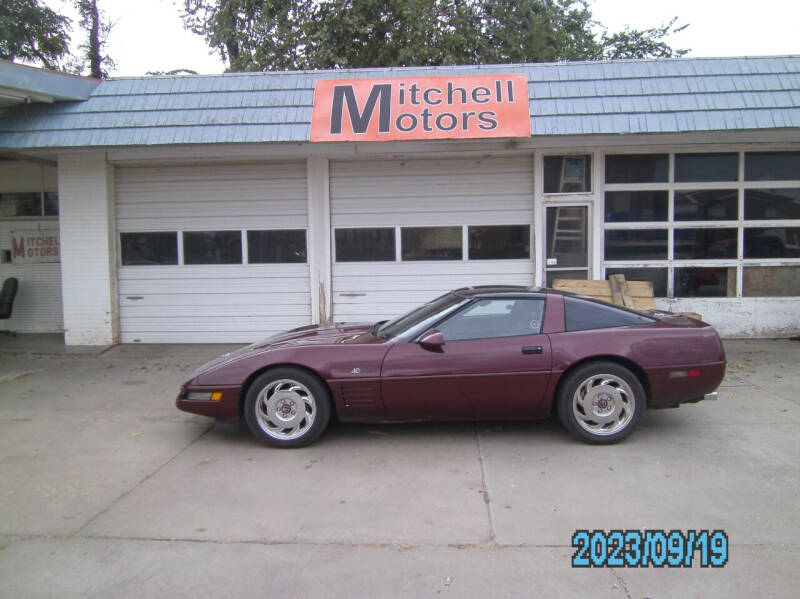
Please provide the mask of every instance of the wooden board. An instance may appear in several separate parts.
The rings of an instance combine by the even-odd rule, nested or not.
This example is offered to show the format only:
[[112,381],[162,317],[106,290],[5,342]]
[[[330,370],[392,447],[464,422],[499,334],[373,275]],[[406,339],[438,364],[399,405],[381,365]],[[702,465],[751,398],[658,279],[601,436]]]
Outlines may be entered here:
[[[598,280],[584,280],[556,279],[553,283],[553,289],[569,292],[602,300],[614,304],[614,299],[610,281]],[[646,281],[627,281],[628,291],[632,301],[634,310],[650,310],[655,308],[652,282]]]

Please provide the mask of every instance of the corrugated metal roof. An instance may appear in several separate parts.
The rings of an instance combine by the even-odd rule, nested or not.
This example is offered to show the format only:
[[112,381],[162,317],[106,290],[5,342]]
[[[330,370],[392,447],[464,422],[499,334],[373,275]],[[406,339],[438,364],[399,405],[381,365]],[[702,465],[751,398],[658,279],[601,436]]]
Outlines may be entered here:
[[800,128],[800,56],[772,57],[684,59],[447,67],[369,69],[308,72],[247,73],[206,76],[155,77],[109,80],[97,86],[86,101],[27,105],[10,109],[0,117],[0,148],[17,149],[225,143],[301,142],[308,141],[315,81],[325,78],[371,78],[420,75],[460,75],[484,73],[522,73],[528,76],[532,135],[626,134],[788,128]]

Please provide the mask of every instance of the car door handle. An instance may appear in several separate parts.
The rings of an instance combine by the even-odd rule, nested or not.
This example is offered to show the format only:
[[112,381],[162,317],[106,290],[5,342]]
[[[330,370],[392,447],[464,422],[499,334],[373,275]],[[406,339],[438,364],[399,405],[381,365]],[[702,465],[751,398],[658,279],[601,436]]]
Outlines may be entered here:
[[523,354],[543,354],[543,346],[523,346],[521,350]]

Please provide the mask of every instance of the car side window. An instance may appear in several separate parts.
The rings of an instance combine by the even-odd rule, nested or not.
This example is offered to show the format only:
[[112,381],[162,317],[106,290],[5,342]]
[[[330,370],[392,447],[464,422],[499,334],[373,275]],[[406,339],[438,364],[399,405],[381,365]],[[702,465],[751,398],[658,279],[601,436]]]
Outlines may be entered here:
[[605,328],[609,328],[652,323],[656,320],[647,316],[602,303],[574,297],[565,296],[565,323],[567,332]]
[[448,319],[437,327],[443,334],[446,341],[493,338],[539,334],[541,330],[544,303],[544,299],[499,298],[478,300]]

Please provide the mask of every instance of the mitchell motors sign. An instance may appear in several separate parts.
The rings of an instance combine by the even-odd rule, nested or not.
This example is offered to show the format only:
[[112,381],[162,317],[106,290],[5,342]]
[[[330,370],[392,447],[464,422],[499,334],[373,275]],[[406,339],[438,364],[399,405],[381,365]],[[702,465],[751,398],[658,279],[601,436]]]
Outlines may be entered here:
[[58,229],[48,229],[46,230],[11,231],[11,262],[16,263],[47,262],[60,262],[60,242]]
[[530,137],[530,118],[527,79],[524,75],[489,75],[472,76],[443,76],[371,79],[319,80],[315,87],[310,141],[385,141],[519,137]]

